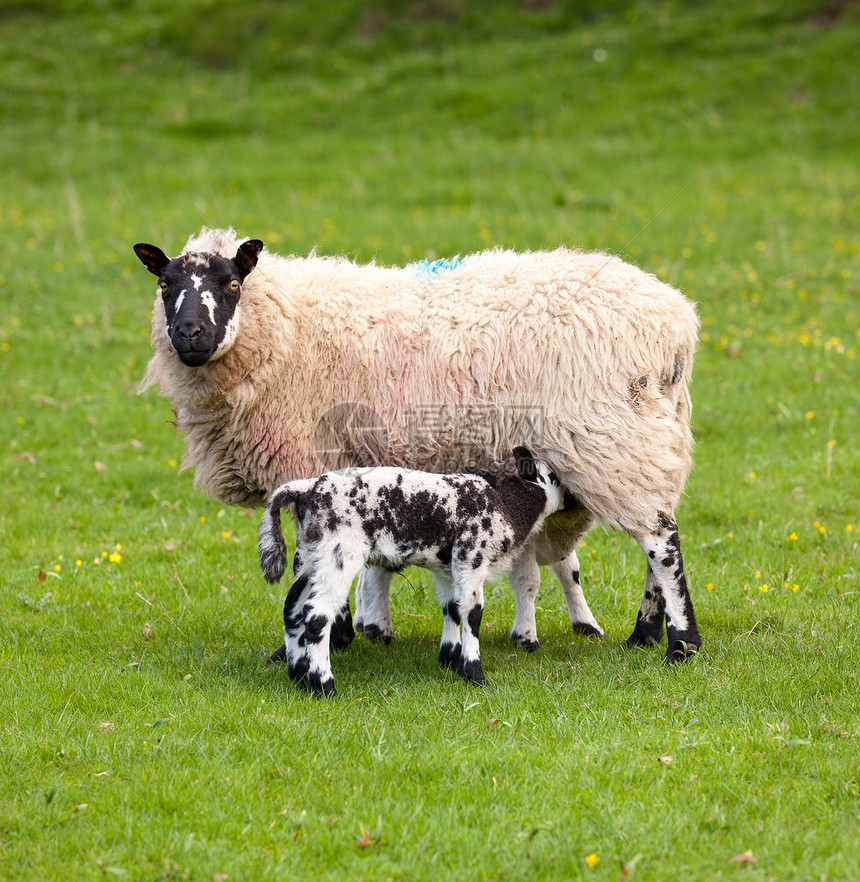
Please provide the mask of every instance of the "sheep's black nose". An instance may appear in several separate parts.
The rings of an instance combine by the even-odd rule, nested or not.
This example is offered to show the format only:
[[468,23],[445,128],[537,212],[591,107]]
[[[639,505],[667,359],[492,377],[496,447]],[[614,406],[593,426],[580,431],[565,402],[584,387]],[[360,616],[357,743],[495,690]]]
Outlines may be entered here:
[[198,337],[203,333],[203,329],[201,325],[189,322],[181,325],[176,329],[176,333],[182,340],[190,342]]

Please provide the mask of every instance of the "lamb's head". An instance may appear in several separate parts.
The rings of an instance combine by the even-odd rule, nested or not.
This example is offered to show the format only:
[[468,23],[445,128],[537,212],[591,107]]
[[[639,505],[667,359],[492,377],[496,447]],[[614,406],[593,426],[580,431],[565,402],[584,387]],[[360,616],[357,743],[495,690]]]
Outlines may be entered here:
[[518,475],[524,480],[537,486],[544,492],[546,499],[543,514],[547,515],[565,509],[565,490],[558,478],[546,462],[535,458],[527,448],[518,445],[513,451]]
[[198,367],[224,354],[235,340],[239,322],[239,305],[243,282],[256,265],[263,242],[252,239],[241,244],[232,260],[217,254],[189,252],[171,259],[158,247],[143,243],[134,246],[134,251],[145,267],[159,279],[158,288],[163,300],[167,333],[174,351],[185,366]]

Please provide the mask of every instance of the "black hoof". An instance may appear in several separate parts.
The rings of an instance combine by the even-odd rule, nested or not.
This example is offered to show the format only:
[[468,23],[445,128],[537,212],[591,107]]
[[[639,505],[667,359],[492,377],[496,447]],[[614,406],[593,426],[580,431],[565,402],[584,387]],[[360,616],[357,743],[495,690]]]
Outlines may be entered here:
[[700,649],[701,641],[697,643],[676,639],[671,642],[665,658],[665,663],[669,665],[682,663],[686,661],[692,656],[696,654]]
[[637,621],[633,632],[627,640],[627,646],[629,647],[658,645],[661,641],[663,636],[663,615],[661,614],[650,621],[643,619],[640,612],[637,616]]
[[301,657],[297,663],[290,663],[288,669],[290,679],[296,682],[302,682],[306,680],[309,664],[307,657]]
[[330,676],[323,680],[320,674],[316,672],[306,674],[306,684],[309,691],[317,695],[324,697],[330,697],[336,694],[334,679]]
[[383,632],[381,628],[374,624],[363,626],[362,632],[366,638],[373,642],[381,642],[388,645],[393,641],[393,634]]
[[532,640],[522,635],[512,633],[510,636],[511,641],[517,644],[527,652],[532,653],[537,651],[541,648],[538,639]]
[[266,662],[266,666],[268,667],[276,663],[282,663],[286,661],[286,649],[284,643],[274,651]]
[[466,680],[476,685],[484,685],[485,679],[480,659],[465,662],[461,661],[458,667],[457,672]]
[[351,617],[348,612],[344,614],[338,614],[333,623],[330,635],[330,647],[337,650],[344,649],[355,639],[355,631]]
[[442,666],[456,670],[458,669],[461,653],[461,644],[444,643],[440,645],[439,654],[439,661]]
[[603,638],[604,632],[600,629],[586,623],[580,622],[572,625],[572,632],[589,637]]

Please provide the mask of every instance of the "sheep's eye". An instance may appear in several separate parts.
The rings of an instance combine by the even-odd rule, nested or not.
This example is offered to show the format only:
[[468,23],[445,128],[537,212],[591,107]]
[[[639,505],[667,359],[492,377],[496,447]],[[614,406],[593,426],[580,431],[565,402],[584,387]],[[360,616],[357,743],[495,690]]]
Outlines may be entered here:
[[236,280],[232,280],[229,285],[229,287],[231,291],[235,291],[239,290],[240,286],[240,283]]
[[167,291],[168,286],[166,282],[159,282],[157,292],[163,295]]

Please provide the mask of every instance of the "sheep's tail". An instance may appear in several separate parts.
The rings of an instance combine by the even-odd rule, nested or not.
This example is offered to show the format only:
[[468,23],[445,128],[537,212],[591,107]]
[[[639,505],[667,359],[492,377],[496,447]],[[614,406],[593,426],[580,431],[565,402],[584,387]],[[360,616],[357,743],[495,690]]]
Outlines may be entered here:
[[284,484],[273,493],[266,506],[260,523],[258,543],[259,560],[264,577],[269,583],[279,582],[285,571],[287,560],[287,551],[281,524],[281,509],[297,499],[300,494],[289,484]]

